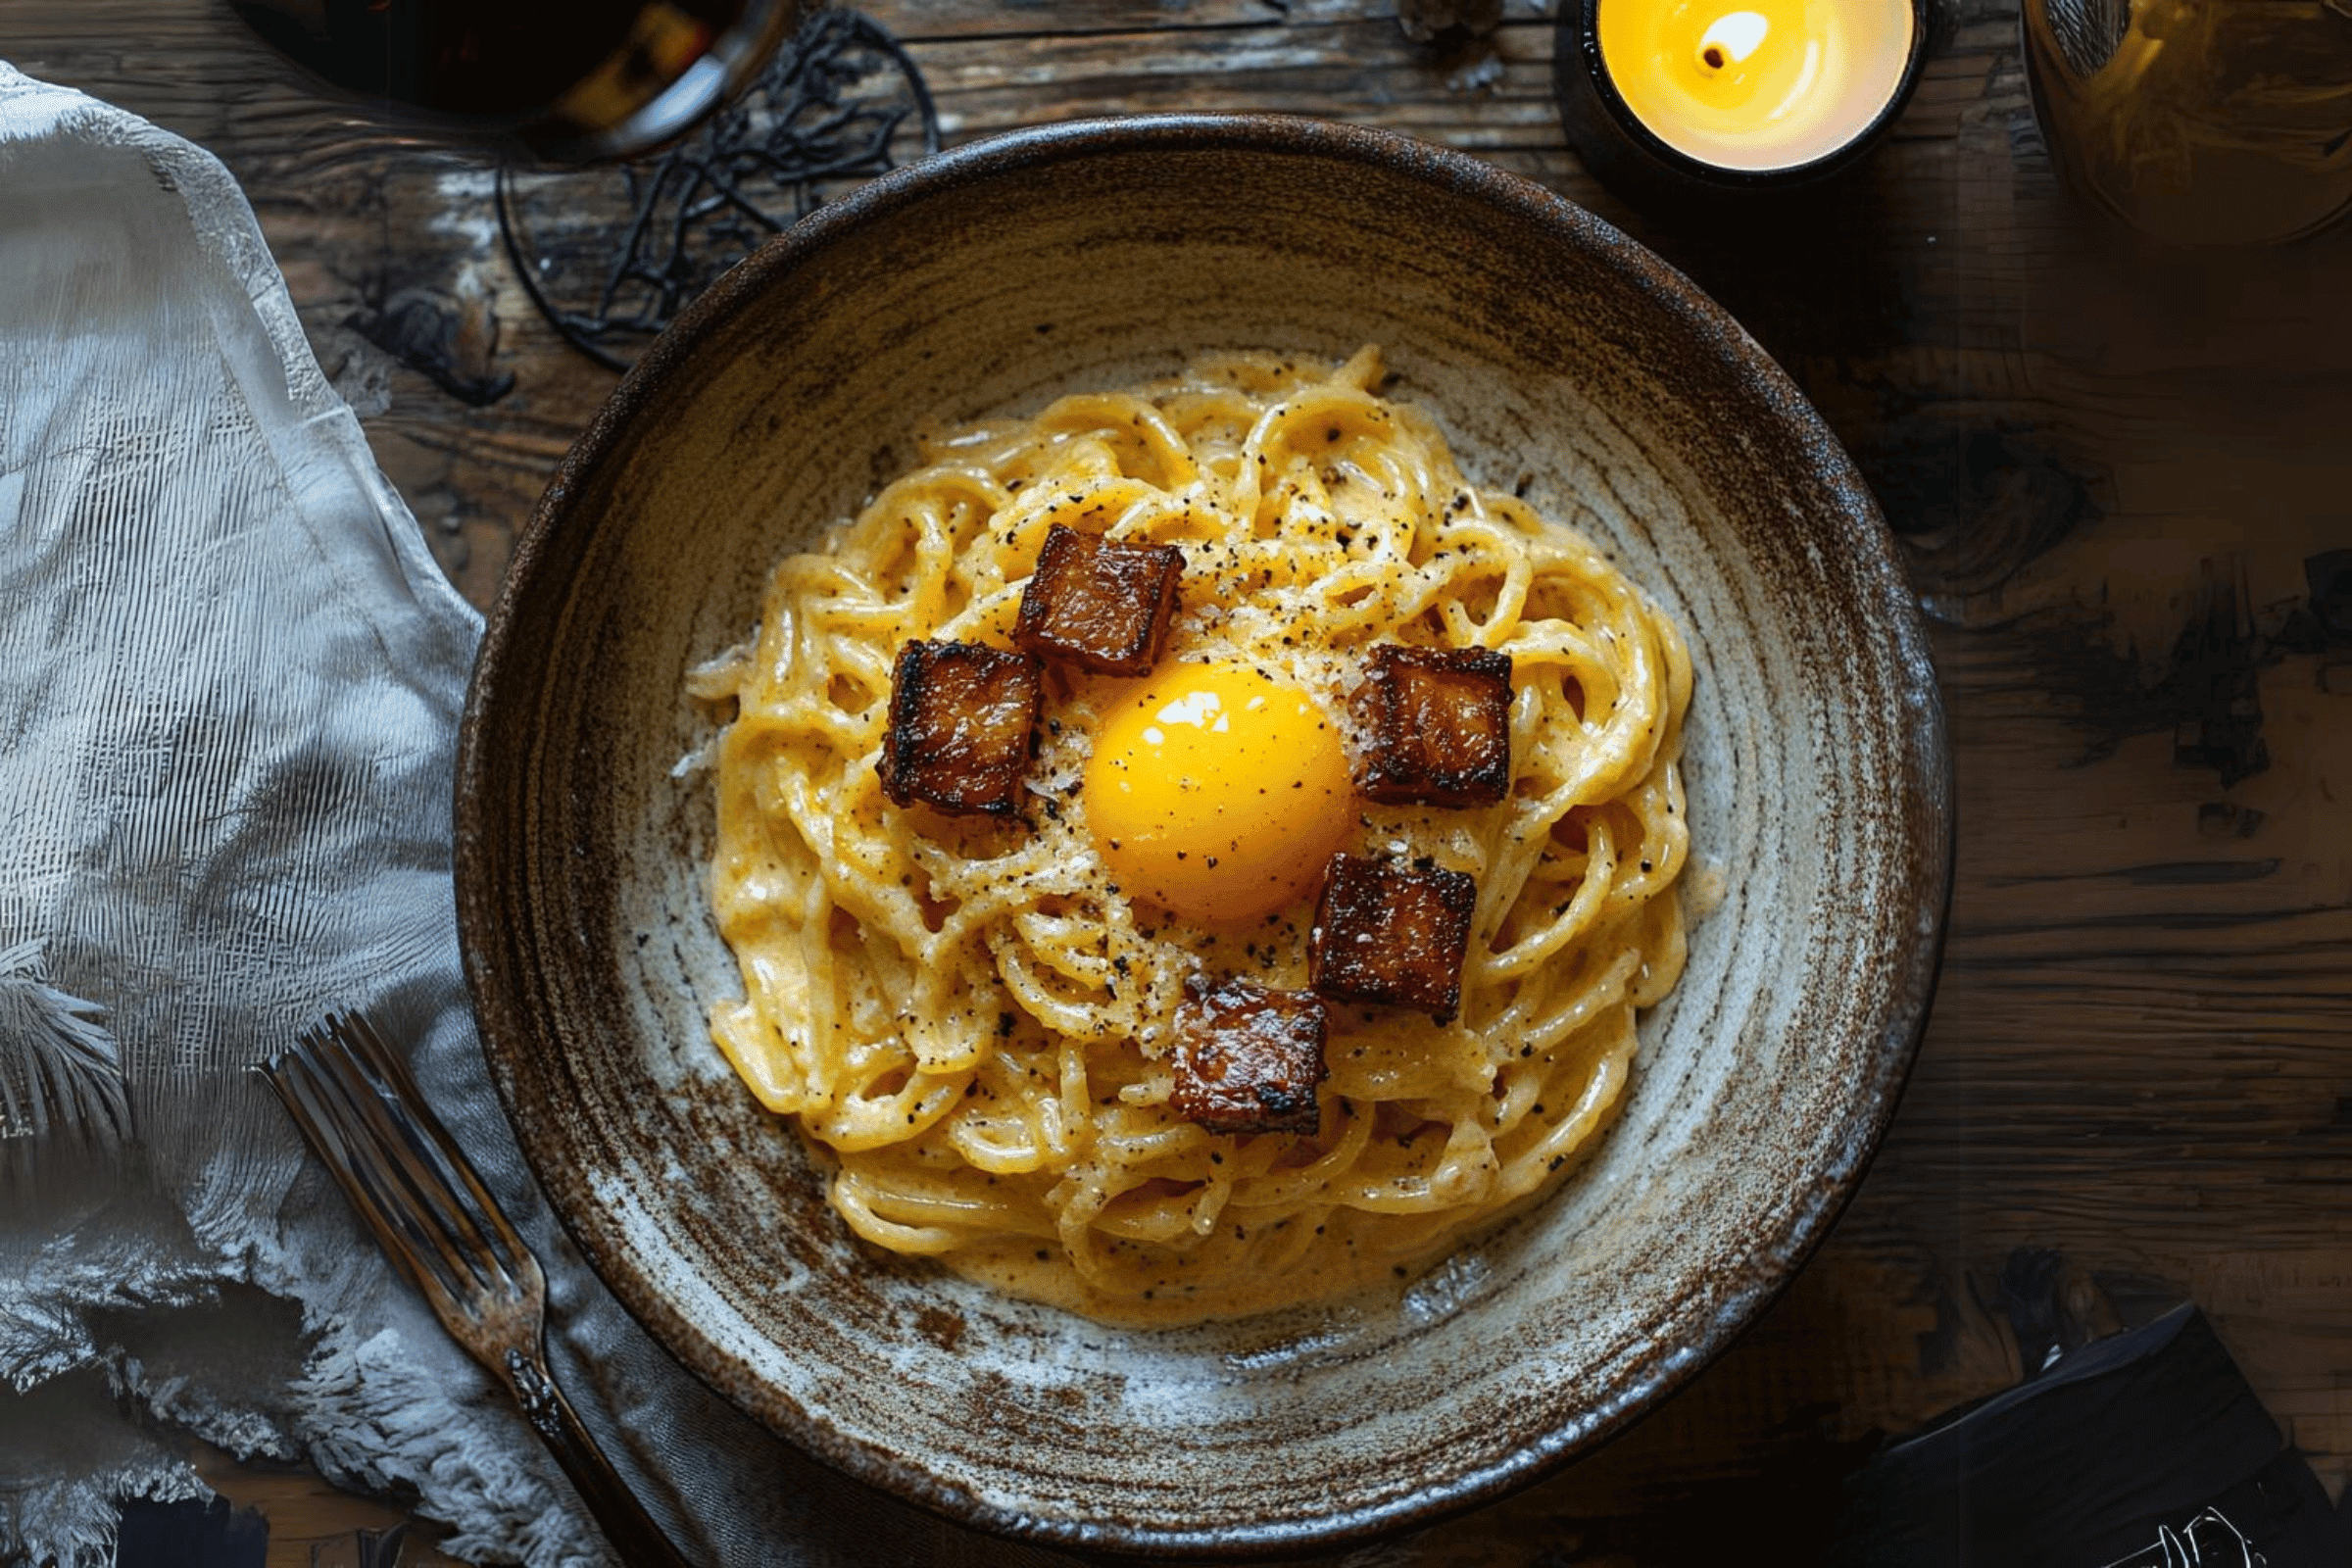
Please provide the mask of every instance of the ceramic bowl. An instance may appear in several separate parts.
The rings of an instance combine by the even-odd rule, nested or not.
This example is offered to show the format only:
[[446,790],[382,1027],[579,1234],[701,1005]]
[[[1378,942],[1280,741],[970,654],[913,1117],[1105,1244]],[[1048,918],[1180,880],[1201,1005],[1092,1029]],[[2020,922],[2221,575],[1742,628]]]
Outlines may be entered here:
[[[459,913],[491,1068],[526,1153],[594,1268],[681,1362],[775,1430],[856,1476],[972,1524],[1035,1540],[1154,1553],[1257,1555],[1334,1545],[1490,1498],[1600,1442],[1687,1380],[1759,1313],[1828,1228],[1886,1124],[1928,1008],[1948,884],[1950,785],[1936,692],[1920,622],[1869,493],[1821,422],[1744,331],[1662,262],[1570,203],[1474,159],[1388,134],[1287,118],[1171,117],[1035,128],[924,162],[822,210],[727,275],[652,348],[574,448],[529,524],[489,626],[465,717],[459,798]],[[710,786],[673,770],[708,732],[681,680],[755,623],[764,574],[911,461],[909,430],[1168,372],[1199,350],[1270,348],[1340,357],[1380,343],[1401,395],[1435,412],[1475,482],[1512,488],[1597,536],[1687,629],[1698,676],[1686,736],[1693,858],[1720,872],[1720,902],[1696,922],[1681,988],[1649,1015],[1624,1111],[1590,1162],[1550,1198],[1414,1281],[1320,1306],[1178,1331],[1111,1330],[859,1249],[830,1212],[795,1134],[743,1091],[706,1035],[707,1009],[739,986],[707,906]]]

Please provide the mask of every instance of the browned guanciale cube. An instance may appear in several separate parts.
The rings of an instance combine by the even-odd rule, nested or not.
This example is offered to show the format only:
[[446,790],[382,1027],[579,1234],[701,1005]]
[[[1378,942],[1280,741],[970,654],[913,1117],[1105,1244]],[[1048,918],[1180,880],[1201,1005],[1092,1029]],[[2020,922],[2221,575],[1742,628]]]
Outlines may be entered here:
[[1042,698],[1038,662],[1024,654],[959,642],[910,641],[902,647],[895,666],[889,719],[878,767],[886,796],[902,808],[920,802],[951,813],[1011,814],[1018,809],[1022,782],[1030,760]]
[[1023,592],[1012,641],[1038,657],[1062,662],[1094,673],[1130,676],[1148,673],[1164,648],[1184,561],[1177,547],[1124,545],[1055,524],[1050,529],[1034,572]]
[[1176,1016],[1172,1107],[1181,1115],[1214,1133],[1314,1133],[1320,1124],[1316,1091],[1328,1072],[1324,1058],[1325,1010],[1323,1002],[1310,992],[1276,990],[1234,978],[1214,984],[1196,974],[1186,977],[1185,1000]]
[[1510,788],[1509,722],[1512,665],[1509,656],[1486,649],[1435,649],[1383,645],[1371,650],[1367,677],[1349,698],[1362,745],[1358,786],[1369,798],[1386,803],[1458,807],[1498,803]]
[[1326,997],[1426,1010],[1439,1024],[1449,1021],[1459,1005],[1461,969],[1477,895],[1472,876],[1425,863],[1409,865],[1342,854],[1332,858],[1318,903],[1308,948],[1310,985]]

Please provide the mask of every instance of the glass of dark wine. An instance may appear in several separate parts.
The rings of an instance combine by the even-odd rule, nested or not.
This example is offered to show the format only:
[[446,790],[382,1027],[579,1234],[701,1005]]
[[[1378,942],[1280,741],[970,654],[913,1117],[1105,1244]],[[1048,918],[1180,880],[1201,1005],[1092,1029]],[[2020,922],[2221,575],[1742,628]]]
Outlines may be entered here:
[[741,91],[801,21],[802,0],[226,0],[231,10],[266,41],[326,84],[378,106],[421,128],[520,153],[543,163],[581,164],[633,158],[674,140]]
[[[603,367],[623,371],[682,308],[727,269],[812,209],[899,164],[939,150],[939,119],[914,62],[886,29],[851,6],[815,0],[224,0],[234,14],[316,83],[415,142],[425,155],[489,169],[497,231],[522,292],[567,342]],[[485,375],[444,388],[475,402],[501,397],[512,382]]]

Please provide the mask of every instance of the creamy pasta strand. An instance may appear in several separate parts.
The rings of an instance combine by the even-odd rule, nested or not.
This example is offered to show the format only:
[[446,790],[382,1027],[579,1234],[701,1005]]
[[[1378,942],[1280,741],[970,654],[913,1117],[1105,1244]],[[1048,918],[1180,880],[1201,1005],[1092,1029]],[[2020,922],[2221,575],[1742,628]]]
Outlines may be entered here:
[[[761,1102],[796,1119],[829,1170],[833,1206],[865,1240],[1107,1321],[1171,1324],[1268,1309],[1423,1266],[1468,1230],[1550,1185],[1605,1124],[1633,1066],[1637,1014],[1670,990],[1684,962],[1680,878],[1689,848],[1677,760],[1692,672],[1678,630],[1588,539],[1512,496],[1472,488],[1427,416],[1380,396],[1376,351],[1337,367],[1264,355],[1206,359],[1163,384],[1061,399],[1040,413],[926,440],[921,466],[886,487],[821,548],[775,568],[755,640],[695,675],[694,695],[734,709],[716,748],[718,841],[711,884],[719,927],[741,963],[745,996],[713,1010],[712,1037]],[[891,806],[876,774],[897,650],[917,637],[1008,645],[1022,591],[1054,523],[1185,551],[1185,584],[1166,658],[1242,660],[1279,672],[1343,719],[1367,647],[1383,642],[1498,650],[1512,657],[1511,789],[1498,805],[1450,809],[1355,802],[1358,852],[1433,861],[1475,876],[1478,893],[1457,1015],[1445,1025],[1396,1009],[1331,1004],[1321,1127],[1315,1134],[1213,1134],[1171,1111],[1170,1023],[1191,971],[1303,989],[1311,898],[1239,931],[1186,923],[1119,891],[1089,837],[1081,780],[1094,731],[1126,683],[1050,668],[1029,811],[1011,822]]]

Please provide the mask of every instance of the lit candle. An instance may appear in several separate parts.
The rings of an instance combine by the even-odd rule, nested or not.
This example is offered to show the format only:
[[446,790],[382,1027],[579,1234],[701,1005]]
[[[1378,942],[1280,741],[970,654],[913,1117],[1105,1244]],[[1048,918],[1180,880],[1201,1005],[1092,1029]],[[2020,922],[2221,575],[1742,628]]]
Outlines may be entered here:
[[1563,10],[1558,74],[1564,122],[1590,166],[1614,184],[1629,155],[1643,156],[1683,181],[1730,187],[1782,185],[1815,178],[1847,165],[1893,120],[1916,77],[1925,43],[1919,0],[1569,0]]

